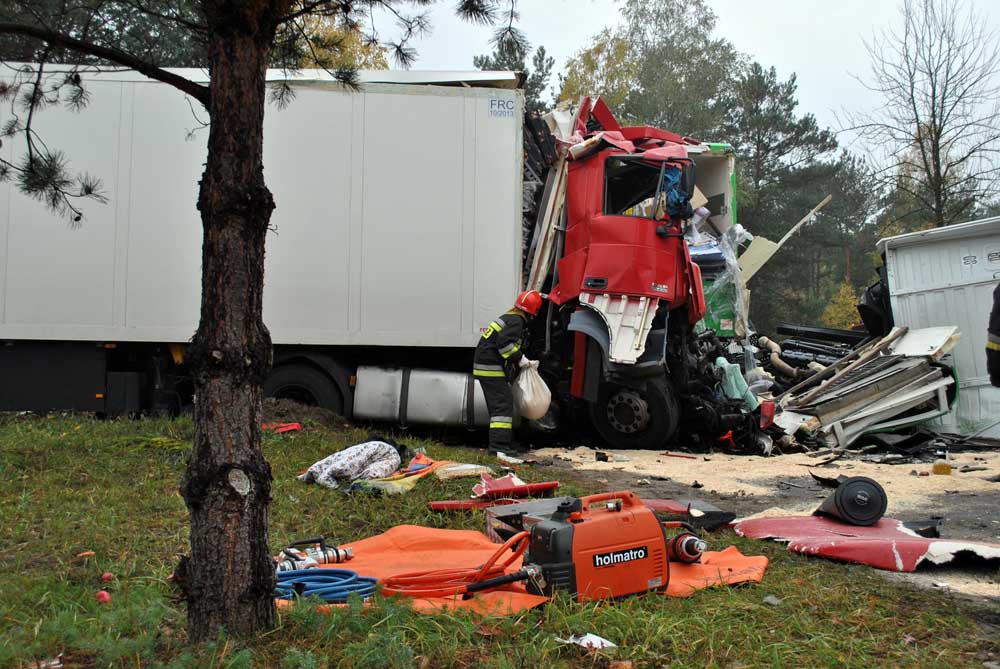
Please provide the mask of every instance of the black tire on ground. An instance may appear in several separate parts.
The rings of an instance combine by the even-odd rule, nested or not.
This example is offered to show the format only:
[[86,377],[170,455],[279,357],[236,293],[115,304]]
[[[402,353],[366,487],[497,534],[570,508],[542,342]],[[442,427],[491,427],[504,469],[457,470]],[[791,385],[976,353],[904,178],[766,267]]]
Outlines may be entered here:
[[342,415],[344,408],[343,398],[334,381],[321,371],[308,365],[297,363],[292,363],[274,367],[264,384],[264,396],[292,400],[303,404],[325,408]]
[[664,447],[675,435],[679,420],[679,405],[671,387],[663,380],[649,381],[643,391],[604,382],[598,392],[597,402],[589,404],[589,415],[591,424],[608,447],[623,449],[656,449]]

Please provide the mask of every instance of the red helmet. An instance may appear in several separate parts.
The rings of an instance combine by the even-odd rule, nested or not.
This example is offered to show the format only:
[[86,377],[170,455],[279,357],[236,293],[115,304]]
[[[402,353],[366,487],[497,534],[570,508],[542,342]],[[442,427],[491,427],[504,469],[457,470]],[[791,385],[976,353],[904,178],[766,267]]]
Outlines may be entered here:
[[542,294],[535,290],[528,290],[520,293],[515,302],[515,307],[532,315],[537,315],[541,307],[543,299]]

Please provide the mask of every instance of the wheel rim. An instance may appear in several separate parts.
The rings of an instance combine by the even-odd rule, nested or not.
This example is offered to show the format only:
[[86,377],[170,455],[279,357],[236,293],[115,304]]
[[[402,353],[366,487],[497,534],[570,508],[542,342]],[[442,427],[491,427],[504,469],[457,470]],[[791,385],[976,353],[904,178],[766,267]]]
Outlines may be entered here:
[[625,434],[635,434],[643,431],[649,426],[650,420],[649,404],[637,392],[630,390],[620,390],[609,398],[606,407],[606,413],[609,425],[618,432]]

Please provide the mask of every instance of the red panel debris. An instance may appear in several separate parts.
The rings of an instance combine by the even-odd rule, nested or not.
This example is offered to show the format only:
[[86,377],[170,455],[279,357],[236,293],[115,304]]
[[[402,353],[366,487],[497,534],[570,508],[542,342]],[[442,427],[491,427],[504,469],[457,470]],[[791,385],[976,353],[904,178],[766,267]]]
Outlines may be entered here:
[[290,423],[265,423],[260,426],[263,431],[269,431],[276,434],[299,431],[303,429],[301,423],[295,422]]
[[884,517],[873,526],[854,526],[819,516],[791,516],[785,517],[750,519],[737,523],[734,529],[743,536],[760,539],[768,538],[789,542],[789,551],[841,561],[864,564],[883,570],[912,572],[925,562],[939,565],[949,563],[961,553],[967,553],[984,560],[1000,560],[1000,544],[954,539],[939,539],[925,538],[906,528],[901,520]]
[[525,483],[511,473],[499,478],[494,478],[484,473],[481,477],[482,482],[473,486],[472,490],[474,497],[485,498],[494,498],[527,497],[551,491],[559,487],[559,483],[555,481],[532,483]]

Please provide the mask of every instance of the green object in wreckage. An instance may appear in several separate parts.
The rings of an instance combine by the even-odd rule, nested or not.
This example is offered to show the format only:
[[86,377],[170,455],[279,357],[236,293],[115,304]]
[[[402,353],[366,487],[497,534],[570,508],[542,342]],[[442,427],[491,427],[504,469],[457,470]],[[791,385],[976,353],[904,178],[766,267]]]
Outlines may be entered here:
[[706,305],[706,312],[702,322],[719,337],[735,337],[736,309],[736,286],[732,281],[725,278],[717,279],[703,277],[703,287]]

